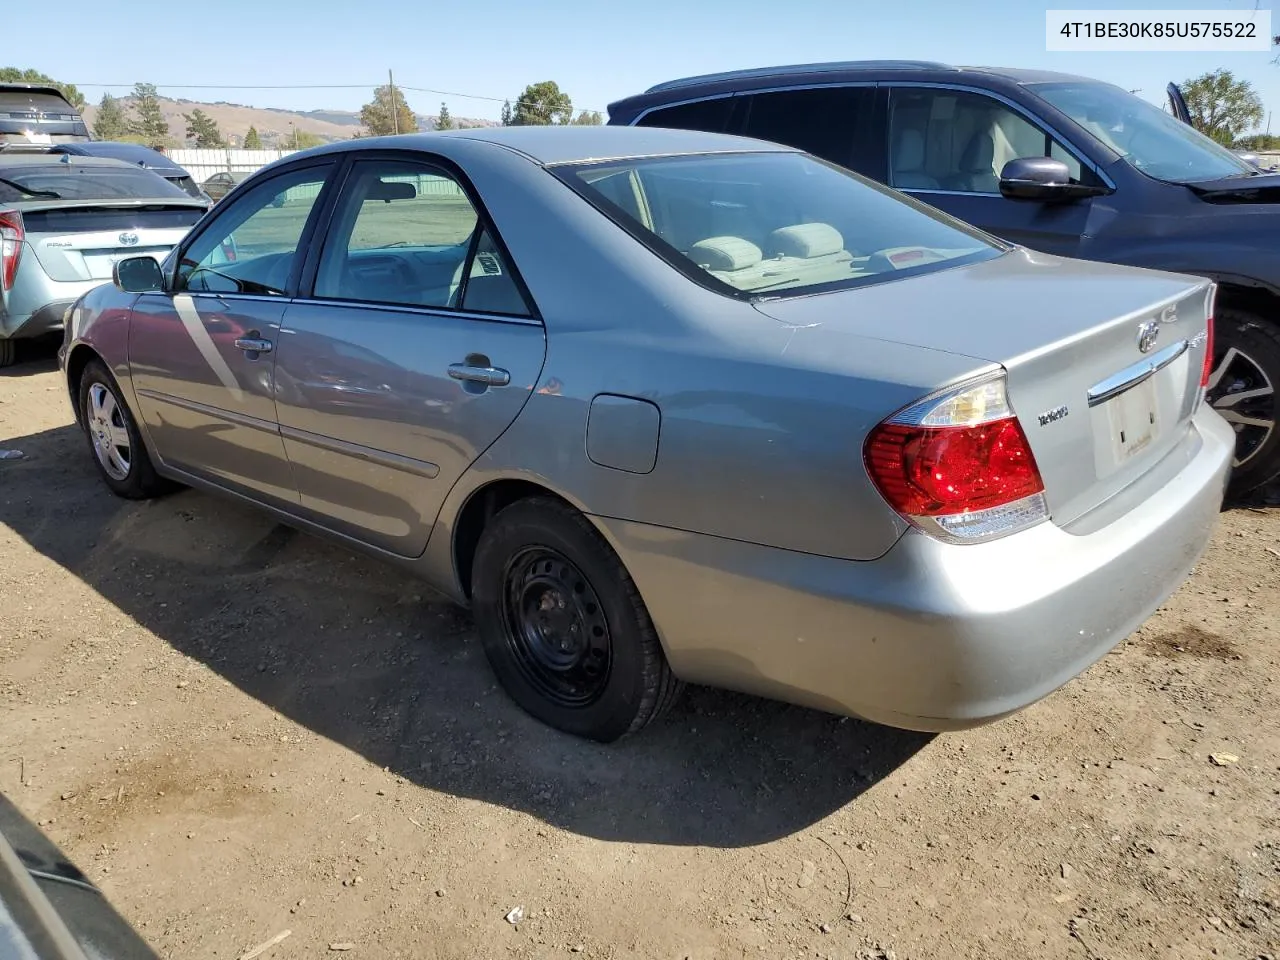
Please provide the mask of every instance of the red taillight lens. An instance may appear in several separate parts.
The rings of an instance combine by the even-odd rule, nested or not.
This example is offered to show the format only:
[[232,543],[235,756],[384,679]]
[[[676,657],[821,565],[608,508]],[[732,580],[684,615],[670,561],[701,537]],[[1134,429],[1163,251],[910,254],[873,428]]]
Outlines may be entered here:
[[1042,492],[1044,487],[1027,440],[1016,418],[1008,418],[972,426],[924,427],[893,423],[882,424],[874,431],[867,446],[867,463],[873,478],[892,507],[903,515],[927,517],[983,510],[999,506]]
[[25,235],[21,214],[16,212],[2,212],[0,216],[0,289],[7,291],[12,289],[22,251]]
[[897,513],[933,535],[954,542],[975,542],[1004,535],[1048,519],[1043,482],[1027,437],[1009,405],[1002,377],[963,387],[915,405],[879,424],[869,435],[864,454],[867,471],[879,491]]
[[1206,318],[1206,337],[1204,361],[1200,383],[1200,387],[1208,387],[1213,367],[1214,341],[1214,320],[1211,315]]

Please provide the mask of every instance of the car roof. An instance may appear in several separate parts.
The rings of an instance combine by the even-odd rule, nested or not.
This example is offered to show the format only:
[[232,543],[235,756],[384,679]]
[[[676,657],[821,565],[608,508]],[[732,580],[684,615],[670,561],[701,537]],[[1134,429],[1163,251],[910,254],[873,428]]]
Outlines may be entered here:
[[51,166],[64,165],[82,167],[98,167],[142,169],[137,165],[113,158],[86,156],[47,152],[36,153],[26,152],[0,152],[0,167],[11,169],[26,166]]
[[158,151],[140,144],[111,141],[84,141],[71,143],[61,143],[54,146],[51,153],[67,153],[77,156],[93,156],[120,159],[152,169],[160,169],[184,172],[182,168],[171,159]]
[[794,148],[741,137],[695,131],[639,127],[555,125],[551,126],[504,126],[445,131],[344,141],[315,149],[314,153],[367,149],[404,147],[435,152],[447,152],[447,140],[482,142],[514,151],[541,165],[550,165],[600,160],[705,153],[759,151],[796,152]]
[[642,105],[646,107],[713,94],[727,95],[736,91],[775,86],[785,87],[810,82],[833,83],[882,79],[887,75],[917,75],[936,80],[984,77],[1013,84],[1059,81],[1081,81],[1089,78],[1052,71],[984,66],[958,66],[935,61],[909,60],[859,60],[768,66],[692,76],[659,83],[638,94],[611,103],[608,108],[611,116],[623,108]]

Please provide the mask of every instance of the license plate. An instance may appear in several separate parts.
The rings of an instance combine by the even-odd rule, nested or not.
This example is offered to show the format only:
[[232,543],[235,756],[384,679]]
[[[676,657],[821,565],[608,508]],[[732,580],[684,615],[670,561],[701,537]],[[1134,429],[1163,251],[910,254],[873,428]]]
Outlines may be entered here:
[[1119,465],[1140,454],[1151,446],[1159,437],[1161,426],[1155,377],[1152,377],[1121,394],[1105,405],[1110,431],[1111,448],[1115,463]]

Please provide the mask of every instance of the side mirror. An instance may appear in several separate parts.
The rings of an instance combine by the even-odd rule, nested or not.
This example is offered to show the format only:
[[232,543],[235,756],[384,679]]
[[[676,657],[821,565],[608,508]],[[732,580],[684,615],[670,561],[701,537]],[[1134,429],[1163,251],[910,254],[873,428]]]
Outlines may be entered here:
[[124,259],[116,262],[113,267],[113,284],[122,291],[129,293],[142,293],[163,290],[164,279],[160,264],[151,256],[139,256]]
[[1088,185],[1072,183],[1068,167],[1064,162],[1050,157],[1027,157],[1014,159],[1008,162],[1001,172],[999,187],[1003,197],[1010,199],[1046,202],[1067,201],[1098,195],[1105,191]]

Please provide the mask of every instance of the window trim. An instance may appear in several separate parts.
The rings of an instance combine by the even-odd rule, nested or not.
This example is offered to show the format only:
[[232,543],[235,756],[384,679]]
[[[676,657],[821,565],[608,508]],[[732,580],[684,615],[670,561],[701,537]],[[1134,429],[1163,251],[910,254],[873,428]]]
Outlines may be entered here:
[[[221,209],[211,208],[211,215],[197,224],[181,244],[175,247],[163,268],[164,286],[161,292],[170,296],[182,294],[213,294],[225,298],[243,298],[268,299],[274,302],[285,302],[297,296],[301,275],[316,229],[335,182],[335,175],[341,166],[341,158],[325,155],[289,165],[262,176],[259,181],[248,186],[239,197],[229,203],[224,200]],[[279,297],[268,297],[262,294],[252,293],[178,290],[176,286],[180,267],[188,251],[202,239],[208,231],[215,229],[244,198],[257,191],[259,186],[292,174],[329,167],[322,181],[320,191],[304,225],[295,253],[300,253],[291,267],[284,292]],[[246,179],[239,186],[250,184],[250,179]]]
[[[377,309],[463,316],[484,320],[522,321],[542,325],[542,315],[507,246],[473,184],[457,164],[441,155],[424,151],[379,148],[381,149],[344,151],[342,165],[334,181],[332,196],[319,229],[324,242],[310,244],[293,300],[298,302],[340,306],[346,305]],[[463,291],[469,270],[465,264],[470,262],[480,230],[488,230],[527,308],[527,315],[505,314],[463,310],[459,307],[433,306],[324,298],[315,296],[315,283],[324,250],[330,239],[330,230],[339,205],[346,195],[353,169],[358,162],[393,161],[438,168],[454,181],[463,191],[476,214],[477,224],[469,245],[468,261],[464,262]]]
[[[793,298],[859,289],[982,262],[989,251],[994,260],[1014,249],[1014,245],[936,207],[901,192],[867,176],[794,147],[678,154],[648,157],[563,162],[546,166],[549,173],[662,261],[699,287],[732,299],[750,303]],[[932,263],[896,271],[879,279],[869,278],[867,283],[850,284],[844,280],[781,290],[748,291],[726,284],[696,265],[672,245],[634,220],[626,211],[595,191],[583,179],[560,172],[623,163],[641,163],[673,159],[677,160],[702,157],[749,156],[774,156],[788,154],[801,156],[857,181],[875,192],[889,194],[890,198],[985,244],[990,249],[951,260],[941,266]]]
[[[882,148],[886,159],[886,173],[890,178],[892,174],[888,160],[890,156],[894,97],[894,89],[938,89],[969,93],[995,100],[1023,117],[1028,123],[1056,141],[1081,164],[1082,169],[1088,169],[1104,183],[1109,193],[1114,193],[1117,188],[1115,181],[1083,151],[1051,124],[1011,98],[991,90],[964,84],[928,81],[886,81],[881,84],[888,92]],[[887,180],[885,185],[902,192],[936,195],[1004,198],[999,192],[971,191],[906,187],[893,187]]]

